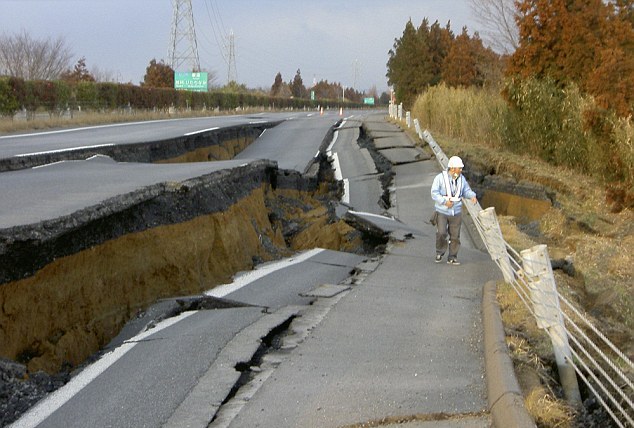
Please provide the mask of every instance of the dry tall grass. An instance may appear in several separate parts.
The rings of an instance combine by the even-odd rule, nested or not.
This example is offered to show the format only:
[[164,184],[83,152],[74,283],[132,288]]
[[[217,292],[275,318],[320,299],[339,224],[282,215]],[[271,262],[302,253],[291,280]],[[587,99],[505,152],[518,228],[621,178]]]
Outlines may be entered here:
[[611,189],[610,201],[616,210],[634,206],[634,142],[634,121],[632,117],[618,118],[607,115],[602,128],[611,130],[599,138],[585,128],[585,115],[590,116],[601,110],[591,97],[583,96],[573,87],[566,90],[557,90],[552,84],[530,82],[515,89],[515,97],[523,101],[519,109],[511,109],[502,97],[498,88],[452,88],[443,84],[430,88],[418,97],[412,108],[412,116],[419,119],[422,127],[430,129],[437,133],[472,144],[480,144],[495,148],[505,148],[526,156],[542,159],[559,166],[576,169],[604,181]]
[[497,124],[507,107],[498,90],[494,89],[484,89],[478,90],[472,89],[452,88],[443,84],[430,88],[417,98],[412,109],[412,116],[419,119],[421,126],[450,137],[465,141],[484,144],[493,147],[499,147],[501,143],[499,132],[497,132]]

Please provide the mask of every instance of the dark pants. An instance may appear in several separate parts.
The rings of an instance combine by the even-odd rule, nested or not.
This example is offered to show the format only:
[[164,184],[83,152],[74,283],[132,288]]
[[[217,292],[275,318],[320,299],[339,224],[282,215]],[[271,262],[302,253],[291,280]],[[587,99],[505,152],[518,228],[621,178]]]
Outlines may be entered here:
[[[458,251],[460,247],[460,232],[462,219],[460,214],[453,216],[448,216],[438,212],[436,240],[436,254],[443,256],[447,250],[447,247],[449,247],[448,259],[456,259]],[[449,236],[449,243],[447,239]]]

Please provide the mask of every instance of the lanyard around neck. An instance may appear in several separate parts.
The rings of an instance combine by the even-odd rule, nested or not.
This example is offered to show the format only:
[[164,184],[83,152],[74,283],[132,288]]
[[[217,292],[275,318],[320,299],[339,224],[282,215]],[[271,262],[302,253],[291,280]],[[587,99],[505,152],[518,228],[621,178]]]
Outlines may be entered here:
[[[448,197],[457,197],[460,195],[462,188],[462,182],[459,175],[456,180],[450,180],[449,175],[447,171],[443,171],[443,176],[445,183],[446,192]],[[456,182],[455,186],[452,185],[452,181]]]

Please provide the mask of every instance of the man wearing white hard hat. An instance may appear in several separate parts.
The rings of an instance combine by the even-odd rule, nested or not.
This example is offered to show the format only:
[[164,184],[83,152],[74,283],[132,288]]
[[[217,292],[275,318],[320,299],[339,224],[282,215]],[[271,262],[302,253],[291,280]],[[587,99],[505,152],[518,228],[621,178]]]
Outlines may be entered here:
[[460,231],[462,220],[462,198],[469,199],[474,205],[477,201],[475,192],[470,187],[462,172],[464,165],[460,157],[454,156],[448,160],[448,170],[442,172],[435,177],[431,189],[431,196],[435,203],[435,210],[437,214],[436,226],[437,230],[436,237],[436,254],[435,259],[436,263],[441,262],[448,249],[447,263],[453,265],[459,265],[457,257],[460,246]]

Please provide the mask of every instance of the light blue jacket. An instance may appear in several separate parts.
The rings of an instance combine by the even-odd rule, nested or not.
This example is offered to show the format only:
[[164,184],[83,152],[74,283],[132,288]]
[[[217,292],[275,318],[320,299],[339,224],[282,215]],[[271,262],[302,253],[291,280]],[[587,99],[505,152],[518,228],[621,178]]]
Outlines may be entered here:
[[[462,200],[454,202],[453,208],[448,208],[445,204],[448,198],[448,194],[443,176],[444,173],[439,173],[434,179],[431,188],[431,196],[435,203],[435,210],[448,216],[454,216],[461,213],[462,205]],[[459,188],[461,184],[461,190],[458,196],[461,198],[471,199],[477,195],[470,187],[467,181],[462,174],[458,178],[459,184]],[[453,180],[450,177],[449,180]]]

